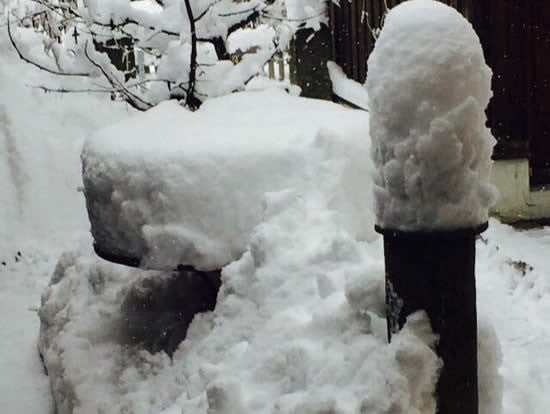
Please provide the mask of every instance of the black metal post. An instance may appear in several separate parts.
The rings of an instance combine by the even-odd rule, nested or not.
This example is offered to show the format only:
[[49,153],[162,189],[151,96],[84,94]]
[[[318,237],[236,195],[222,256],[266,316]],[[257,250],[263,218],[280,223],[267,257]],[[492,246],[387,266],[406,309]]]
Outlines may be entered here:
[[476,228],[446,231],[404,231],[376,228],[384,237],[388,339],[402,328],[408,315],[420,310],[425,310],[430,319],[432,328],[440,337],[436,350],[444,364],[436,390],[438,414],[478,414],[477,353],[477,326],[475,272],[475,237],[487,228],[487,223]]

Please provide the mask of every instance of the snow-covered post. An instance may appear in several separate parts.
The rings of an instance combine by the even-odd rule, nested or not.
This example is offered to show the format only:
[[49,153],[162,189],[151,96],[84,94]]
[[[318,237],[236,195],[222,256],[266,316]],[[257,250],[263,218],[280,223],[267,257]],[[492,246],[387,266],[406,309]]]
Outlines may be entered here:
[[368,62],[368,86],[370,113],[370,133],[373,141],[372,154],[376,167],[375,187],[377,230],[384,235],[386,274],[386,294],[389,338],[402,327],[407,316],[417,310],[424,309],[430,317],[432,328],[440,337],[436,350],[444,363],[437,388],[438,414],[473,414],[478,412],[477,375],[477,329],[475,275],[475,236],[487,228],[488,210],[496,196],[494,187],[490,184],[491,154],[495,141],[486,125],[485,109],[491,96],[491,71],[485,62],[479,39],[470,24],[454,9],[434,0],[411,0],[391,9]]

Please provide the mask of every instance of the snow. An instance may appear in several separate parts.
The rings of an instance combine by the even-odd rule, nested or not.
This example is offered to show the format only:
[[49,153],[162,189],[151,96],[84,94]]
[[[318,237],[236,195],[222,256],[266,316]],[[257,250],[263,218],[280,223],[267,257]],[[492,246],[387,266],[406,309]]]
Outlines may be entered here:
[[404,230],[452,229],[476,226],[488,221],[488,207],[496,200],[496,191],[490,182],[491,154],[495,141],[486,125],[485,109],[491,96],[491,71],[485,62],[479,39],[470,24],[453,8],[432,0],[410,0],[390,10],[373,52],[369,58],[367,83],[370,113],[370,129],[373,142],[372,155],[376,165],[376,212],[378,224],[383,227]]
[[328,20],[327,5],[325,1],[321,0],[285,0],[286,10],[286,15],[289,21],[304,27],[314,29],[315,31],[319,30],[322,24],[328,24]]
[[[0,216],[0,223],[10,223],[0,226],[0,249],[4,250],[20,240],[26,240],[30,237],[50,238],[62,233],[87,226],[86,214],[73,214],[84,211],[84,197],[76,191],[82,184],[78,154],[87,135],[104,125],[125,118],[129,113],[124,105],[105,105],[106,100],[75,94],[45,94],[34,86],[40,85],[59,86],[60,79],[53,79],[30,69],[18,60],[8,40],[4,30],[0,34],[0,88],[2,98],[0,102]],[[26,76],[20,76],[23,70]]]
[[9,44],[4,27],[0,25],[0,312],[0,329],[2,336],[0,349],[0,413],[51,414],[54,408],[48,378],[45,374],[37,349],[39,322],[37,311],[40,306],[40,295],[46,287],[60,254],[65,250],[74,248],[89,226],[86,216],[84,198],[76,189],[81,185],[79,156],[85,136],[102,125],[128,115],[126,109],[89,96],[47,95],[31,86],[47,83],[53,85],[58,81],[48,78],[20,62]]
[[[322,197],[299,197],[287,191],[268,196],[265,221],[256,227],[248,249],[242,257],[225,268],[222,275],[223,285],[215,312],[197,316],[172,361],[163,353],[152,355],[135,348],[124,348],[118,338],[120,328],[120,307],[131,285],[147,278],[159,278],[161,273],[126,268],[97,260],[86,250],[63,256],[44,295],[40,314],[44,329],[41,336],[41,347],[46,356],[48,369],[55,377],[54,385],[60,414],[72,412],[137,413],[159,412],[228,413],[313,413],[321,411],[356,414],[361,409],[373,414],[386,412],[392,406],[399,413],[435,413],[432,393],[440,364],[432,348],[435,339],[423,314],[413,315],[408,327],[388,346],[384,321],[379,314],[383,297],[383,273],[379,255],[380,243],[357,242],[344,231]],[[351,299],[370,291],[361,303]]]
[[262,210],[265,194],[289,190],[298,198],[321,192],[325,195],[343,230],[361,240],[372,239],[373,217],[362,207],[370,205],[371,193],[367,177],[370,164],[368,157],[369,141],[363,138],[369,121],[364,112],[346,109],[332,103],[293,97],[278,89],[240,93],[206,102],[198,112],[189,112],[174,102],[163,103],[157,108],[101,131],[86,142],[82,155],[85,190],[89,215],[95,240],[102,250],[137,259],[143,258],[142,268],[173,269],[179,264],[190,265],[202,270],[218,269],[239,258],[245,251],[254,227],[262,221],[266,213]]
[[489,230],[478,244],[478,313],[489,314],[502,346],[503,363],[500,371],[503,377],[504,386],[503,397],[503,413],[546,413],[550,402],[550,397],[547,391],[550,387],[550,376],[547,369],[550,364],[550,355],[548,351],[550,343],[550,282],[547,255],[550,248],[550,227],[537,228],[527,231],[520,231],[491,219]]
[[229,35],[226,42],[227,51],[230,55],[238,52],[245,53],[255,49],[253,48],[269,49],[269,44],[272,43],[275,36],[275,30],[270,26],[263,24],[253,28],[244,28],[237,30]]
[[[57,384],[73,396],[79,412],[95,412],[99,406],[107,413],[133,412],[137,413],[222,412],[317,412],[324,409],[340,413],[357,413],[361,406],[370,413],[384,412],[392,403],[398,413],[412,413],[415,407],[432,404],[420,396],[432,388],[437,362],[427,345],[434,340],[420,314],[415,316],[414,336],[406,330],[388,346],[385,342],[386,321],[379,316],[384,310],[382,248],[381,239],[368,243],[358,242],[343,234],[326,210],[313,199],[306,203],[283,194],[268,203],[277,207],[255,231],[251,245],[242,258],[224,268],[223,286],[215,312],[195,317],[188,336],[171,361],[163,352],[154,355],[119,346],[117,316],[126,291],[137,282],[163,273],[126,268],[95,259],[88,248],[63,256],[45,295],[41,315],[48,332],[41,338],[48,344],[50,361],[60,362],[65,369]],[[548,264],[542,262],[550,241],[550,227],[522,233],[491,219],[489,230],[478,243],[479,370],[481,414],[545,413],[548,401],[544,390],[550,386],[548,345],[550,340]],[[536,259],[525,274],[512,263],[523,256],[523,249]]]
[[338,66],[335,62],[329,61],[327,64],[329,74],[332,84],[334,94],[348,102],[360,108],[369,111],[368,102],[368,94],[365,86],[356,81],[347,77],[342,68]]
[[[261,217],[250,232],[243,254],[224,267],[219,306],[213,313],[197,316],[173,360],[162,352],[153,355],[120,345],[120,306],[130,288],[144,280],[163,277],[167,272],[132,269],[99,260],[92,251],[82,195],[74,190],[81,185],[79,159],[83,138],[101,125],[126,116],[126,108],[85,96],[43,94],[24,85],[52,82],[17,61],[1,33],[0,40],[0,102],[3,107],[0,137],[0,263],[0,324],[0,409],[1,413],[51,414],[54,407],[48,384],[54,388],[60,414],[74,406],[73,413],[264,413],[358,413],[415,413],[432,411],[431,391],[438,362],[429,345],[435,341],[422,314],[414,315],[407,328],[388,345],[385,336],[382,241],[367,227],[365,241],[355,236],[353,225],[343,225],[343,205],[333,204],[335,183],[346,156],[324,135],[323,145],[308,147],[327,154],[318,190],[298,191],[292,185],[269,191],[260,198]],[[550,403],[550,282],[547,256],[550,248],[550,227],[520,231],[491,219],[489,229],[477,243],[477,270],[481,414],[546,414]],[[332,128],[347,131],[349,119],[340,108],[310,113],[300,100],[290,100],[292,108],[304,110],[282,119],[278,125],[316,142],[313,126],[336,110]],[[373,217],[368,194],[369,174],[351,172],[357,179],[337,197],[356,197],[351,203]],[[258,101],[250,95],[249,121],[235,124],[230,136],[251,132],[251,122],[260,110]],[[45,377],[37,351],[38,309],[43,323],[41,342],[51,377]],[[219,112],[229,111],[231,101],[219,100]],[[307,158],[301,170],[310,172]],[[130,123],[128,132],[140,131]],[[120,126],[110,130],[126,133]]]

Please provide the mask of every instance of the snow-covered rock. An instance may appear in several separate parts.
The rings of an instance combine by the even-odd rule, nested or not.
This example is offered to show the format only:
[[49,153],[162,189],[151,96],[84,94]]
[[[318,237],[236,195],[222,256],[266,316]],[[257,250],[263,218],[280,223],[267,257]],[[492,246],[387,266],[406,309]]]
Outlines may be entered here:
[[454,9],[435,0],[410,0],[390,10],[373,52],[369,57],[367,86],[369,95],[370,129],[373,144],[372,155],[378,170],[375,177],[376,211],[378,224],[383,227],[404,230],[449,229],[476,226],[487,221],[489,207],[495,200],[495,190],[489,180],[492,148],[496,142],[486,125],[485,109],[491,96],[491,71],[485,62],[479,39],[468,21]]
[[[304,197],[318,193],[325,196],[342,229],[361,241],[372,238],[373,217],[368,207],[371,199],[368,127],[368,117],[365,112],[346,109],[332,103],[291,97],[279,89],[260,92],[246,92],[208,101],[195,113],[187,111],[174,102],[167,102],[145,113],[103,130],[87,141],[82,154],[84,186],[92,232],[98,247],[109,253],[141,260],[141,267],[157,269],[174,268],[179,264],[190,265],[202,270],[218,269],[239,258],[245,251],[254,227],[263,221],[265,214],[266,193],[280,194],[275,198]],[[269,209],[278,209],[275,200]]]

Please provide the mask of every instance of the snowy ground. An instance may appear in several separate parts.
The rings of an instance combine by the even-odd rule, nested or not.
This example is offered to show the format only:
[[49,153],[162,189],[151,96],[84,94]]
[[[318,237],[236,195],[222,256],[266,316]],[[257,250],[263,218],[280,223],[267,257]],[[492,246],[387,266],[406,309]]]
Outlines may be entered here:
[[547,258],[550,251],[550,227],[535,229],[527,231],[518,231],[492,220],[490,230],[483,236],[488,240],[488,244],[478,243],[478,312],[489,315],[502,344],[504,358],[501,372],[504,378],[504,414],[529,413],[544,413],[548,411],[550,382],[550,266]]
[[[0,346],[0,413],[52,414],[53,408],[48,381],[36,350],[39,325],[36,311],[40,304],[40,296],[47,285],[62,252],[80,246],[89,251],[91,239],[87,233],[88,227],[82,195],[75,192],[80,183],[79,154],[83,139],[102,122],[110,122],[127,115],[124,108],[86,98],[45,96],[24,86],[36,77],[25,67],[16,62],[0,38],[0,189],[0,284],[0,327],[2,334]],[[492,219],[489,229],[478,243],[478,306],[480,315],[488,316],[495,328],[503,349],[504,414],[544,414],[550,402],[550,322],[550,266],[547,257],[550,247],[550,227],[519,232]],[[280,227],[267,227],[265,231],[291,229],[302,224],[281,217]],[[331,280],[320,278],[317,282],[330,298]],[[379,240],[370,246],[370,254],[383,257]],[[284,252],[292,266],[292,252]],[[240,349],[235,346],[235,359],[239,357]],[[278,315],[282,320],[292,315]],[[291,291],[291,286],[278,286]],[[273,359],[273,365],[282,363]]]
[[[478,305],[480,314],[489,315],[502,345],[504,358],[501,372],[504,377],[504,414],[545,414],[550,400],[547,391],[550,387],[550,316],[550,301],[548,277],[550,270],[545,258],[550,248],[550,228],[519,232],[492,220],[490,229],[484,236],[488,243],[478,242]],[[47,284],[61,252],[76,245],[72,235],[67,234],[66,239],[51,243],[47,240],[28,240],[17,245],[23,255],[16,263],[15,255],[3,256],[8,265],[0,267],[0,309],[3,315],[0,321],[3,339],[0,343],[0,409],[2,413],[52,414],[52,405],[48,382],[37,353],[36,345],[39,326],[35,310],[39,306],[41,293]],[[526,261],[526,275],[520,260]],[[89,243],[89,238],[84,237],[84,243]]]
[[0,330],[2,337],[0,344],[0,413],[51,414],[53,407],[49,384],[37,352],[39,321],[36,313],[40,303],[40,296],[47,284],[61,252],[78,244],[78,240],[86,236],[88,226],[83,197],[76,190],[81,184],[79,154],[84,138],[104,122],[108,123],[127,115],[127,109],[93,97],[48,95],[30,87],[47,79],[19,61],[7,41],[2,21],[0,29]]
[[36,313],[40,305],[40,296],[48,282],[61,252],[67,248],[74,246],[73,234],[65,234],[57,240],[39,239],[21,241],[14,245],[14,249],[7,250],[12,254],[6,255],[6,249],[2,251],[1,260],[7,264],[0,266],[0,328],[2,335],[0,346],[0,408],[1,413],[44,414],[54,413],[48,378],[45,374],[37,349],[37,339],[39,328],[39,320]]

